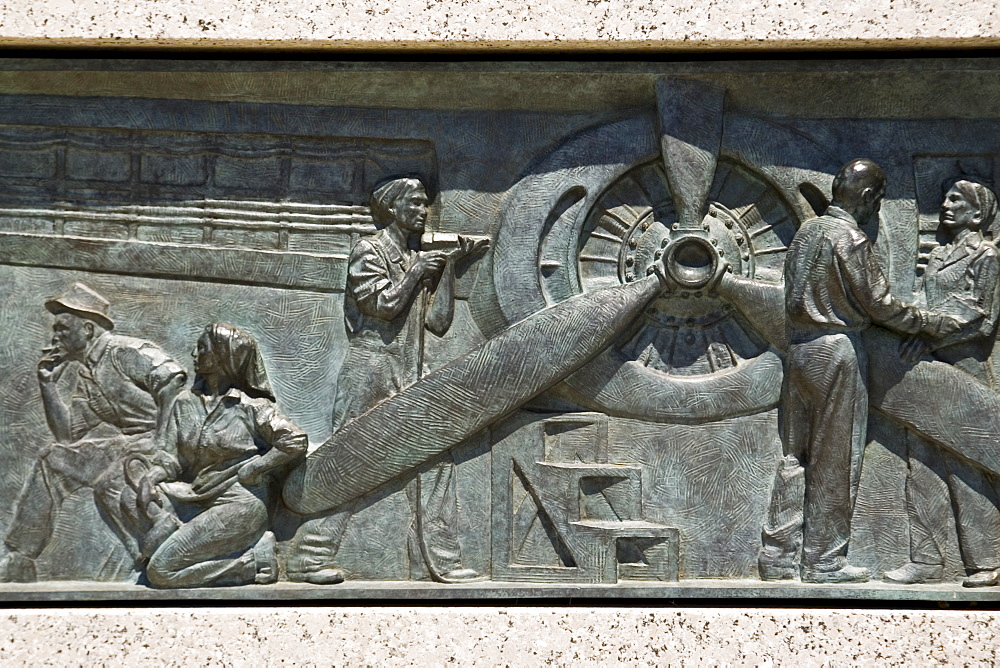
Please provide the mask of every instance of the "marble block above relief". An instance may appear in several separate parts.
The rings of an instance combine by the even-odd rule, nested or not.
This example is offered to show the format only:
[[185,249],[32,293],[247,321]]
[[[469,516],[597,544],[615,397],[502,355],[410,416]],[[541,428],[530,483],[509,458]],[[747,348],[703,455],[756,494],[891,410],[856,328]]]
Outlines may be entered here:
[[1000,181],[1000,61],[954,60],[667,63],[337,63],[8,60],[0,69],[0,600],[467,598],[571,597],[1000,600],[1000,398],[994,349],[1000,315],[1000,253],[995,245]]

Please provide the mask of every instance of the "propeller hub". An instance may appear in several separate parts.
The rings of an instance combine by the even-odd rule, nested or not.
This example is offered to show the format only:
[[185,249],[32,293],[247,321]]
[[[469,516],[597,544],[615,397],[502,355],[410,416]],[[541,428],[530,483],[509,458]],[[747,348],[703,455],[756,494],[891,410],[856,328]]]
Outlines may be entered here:
[[705,287],[711,280],[718,268],[720,258],[717,248],[706,237],[696,233],[688,233],[676,239],[667,248],[664,257],[664,265],[668,275],[683,288],[695,290]]

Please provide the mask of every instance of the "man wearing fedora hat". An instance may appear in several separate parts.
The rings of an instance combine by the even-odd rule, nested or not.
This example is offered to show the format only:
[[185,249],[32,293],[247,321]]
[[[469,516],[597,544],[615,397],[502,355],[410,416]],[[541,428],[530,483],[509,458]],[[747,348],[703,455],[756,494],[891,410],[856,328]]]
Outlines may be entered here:
[[[141,530],[129,509],[136,505],[122,496],[126,491],[124,462],[137,453],[145,456],[138,461],[155,462],[160,455],[159,436],[186,377],[184,369],[158,346],[145,340],[110,333],[115,326],[109,315],[109,301],[83,283],[76,283],[61,296],[48,300],[44,306],[54,315],[52,345],[44,351],[38,366],[38,377],[46,419],[56,441],[42,450],[21,493],[5,543],[10,553],[0,563],[0,581],[30,582],[36,580],[35,561],[49,543],[62,501],[78,490],[89,487],[105,520],[135,558],[138,553],[136,538]],[[75,386],[71,400],[67,402],[60,393],[64,379]],[[76,370],[76,379],[66,376],[67,369]]]

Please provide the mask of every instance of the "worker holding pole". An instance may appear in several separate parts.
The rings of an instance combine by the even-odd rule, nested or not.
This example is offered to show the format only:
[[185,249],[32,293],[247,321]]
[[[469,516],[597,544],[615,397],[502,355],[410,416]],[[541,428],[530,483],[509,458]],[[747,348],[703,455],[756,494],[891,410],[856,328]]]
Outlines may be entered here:
[[[371,212],[379,232],[356,243],[350,255],[344,310],[349,349],[340,371],[334,407],[334,430],[419,380],[423,373],[425,331],[441,337],[449,328],[454,316],[455,263],[485,250],[488,243],[459,237],[457,250],[420,250],[420,238],[427,218],[429,199],[423,183],[417,178],[397,178],[380,184],[371,194]],[[450,451],[411,476],[405,486],[412,518],[407,537],[411,577],[418,579],[426,573],[440,582],[466,581],[480,577],[476,572],[462,567],[458,537],[455,464]],[[288,563],[289,580],[331,585],[343,580],[343,574],[333,565],[348,522],[358,504],[350,503],[332,513],[306,519],[297,531]]]

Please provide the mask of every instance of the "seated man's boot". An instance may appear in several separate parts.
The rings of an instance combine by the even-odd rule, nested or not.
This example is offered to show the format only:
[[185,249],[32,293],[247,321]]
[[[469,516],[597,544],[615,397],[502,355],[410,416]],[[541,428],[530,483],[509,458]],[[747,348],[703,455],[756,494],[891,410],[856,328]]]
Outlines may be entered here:
[[15,551],[11,551],[0,563],[0,582],[32,583],[37,581],[37,577],[34,559]]
[[983,570],[972,573],[962,581],[963,587],[972,588],[980,587],[997,586],[1000,582],[1000,569]]
[[884,573],[882,578],[885,582],[908,585],[915,584],[929,584],[942,582],[944,578],[944,566],[940,564],[926,564],[915,562],[910,562],[901,567]]

